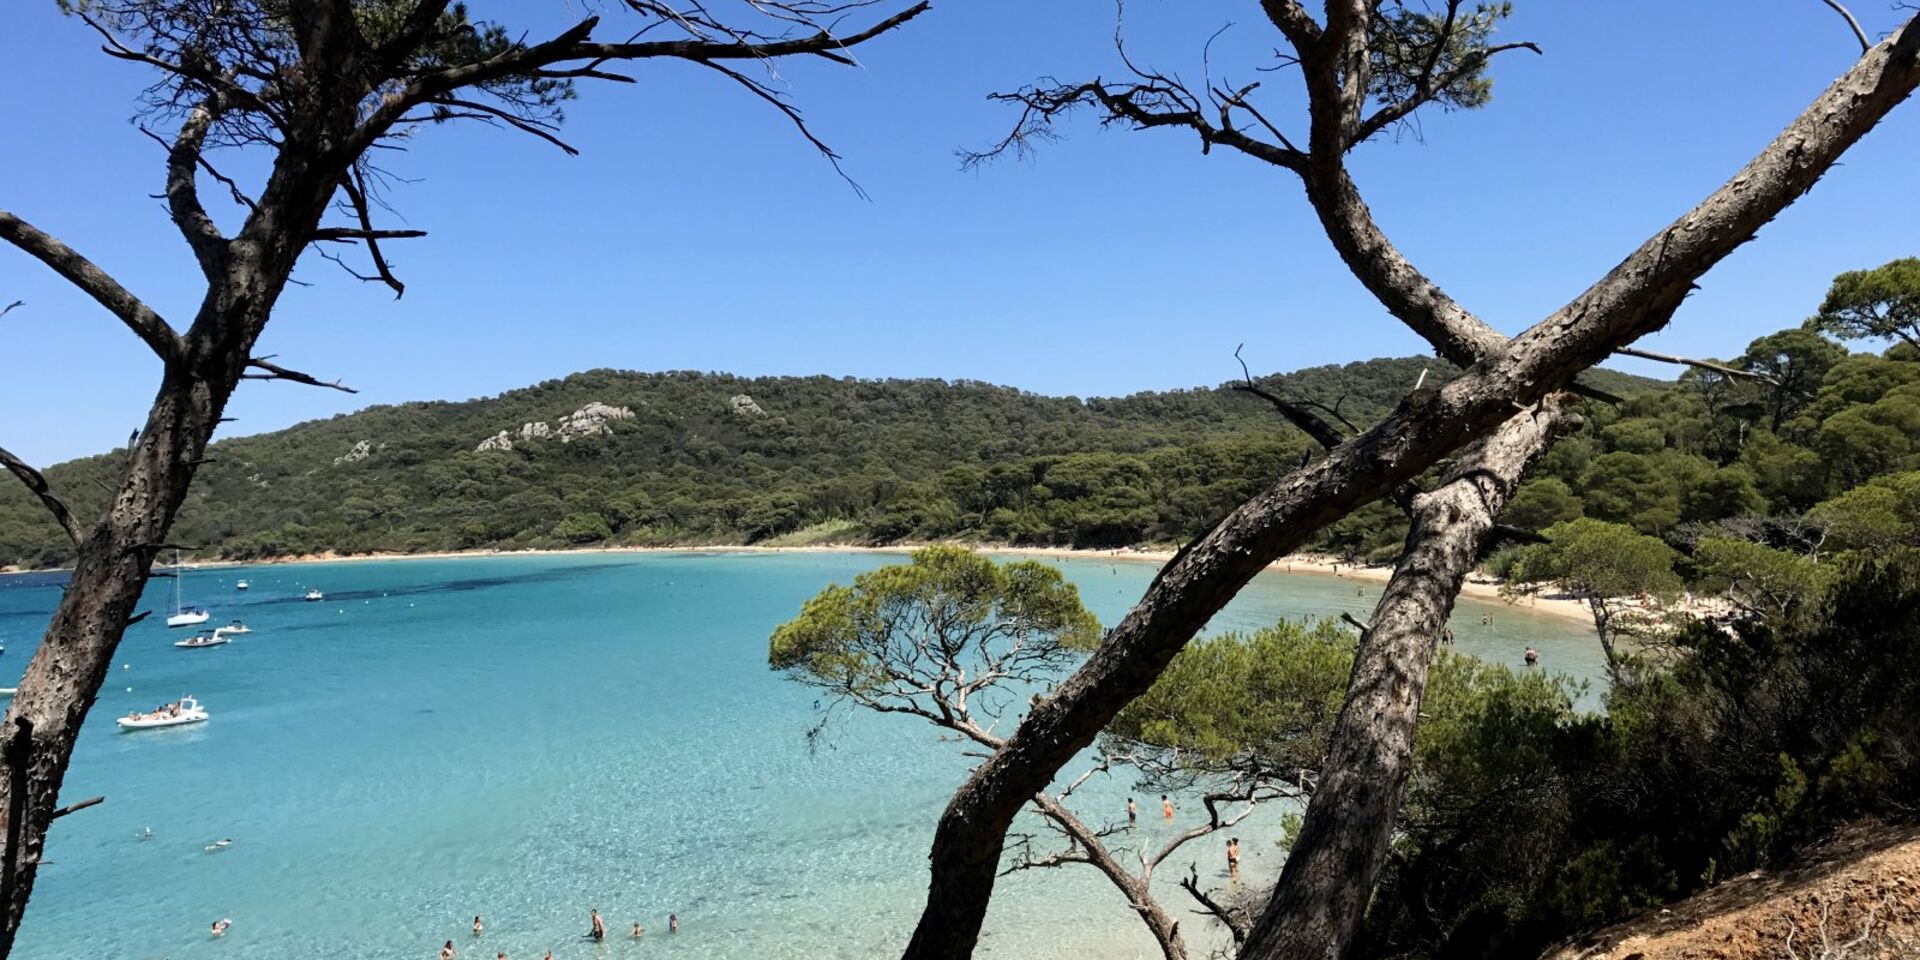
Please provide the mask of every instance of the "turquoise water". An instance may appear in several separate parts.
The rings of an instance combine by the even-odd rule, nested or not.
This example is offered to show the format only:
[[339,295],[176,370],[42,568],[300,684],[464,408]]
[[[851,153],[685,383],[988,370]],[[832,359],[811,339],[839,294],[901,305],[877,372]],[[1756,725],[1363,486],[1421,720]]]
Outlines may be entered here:
[[[817,696],[765,669],[766,635],[826,583],[899,558],[871,553],[738,554],[706,553],[502,557],[290,565],[190,572],[187,599],[210,606],[216,624],[242,617],[256,632],[222,648],[175,650],[172,633],[150,621],[131,628],[77,749],[63,799],[105,794],[108,802],[57,824],[18,946],[20,958],[299,957],[428,958],[449,938],[466,957],[641,957],[872,958],[896,951],[915,920],[926,880],[924,855],[938,812],[970,761],[916,719],[855,715],[836,722],[815,750],[804,739]],[[1080,950],[1118,957],[1157,955],[1136,919],[1090,867],[1018,874],[1001,882],[980,954],[1036,958]],[[1600,660],[1589,630],[1501,605],[1464,601],[1455,619],[1459,649],[1513,664],[1531,642],[1554,668],[1593,676]],[[1211,627],[1247,630],[1287,616],[1365,614],[1380,588],[1327,575],[1263,575]],[[0,675],[16,678],[58,598],[56,577],[0,576]],[[1062,561],[1103,623],[1115,622],[1154,573],[1149,564]],[[185,695],[198,695],[214,717],[194,727],[121,734],[112,718]],[[1251,879],[1277,871],[1276,807],[1239,828]],[[1163,866],[1162,901],[1187,909],[1174,882],[1197,859],[1205,877],[1221,873],[1211,837]],[[1078,808],[1096,822],[1118,816],[1130,783],[1113,779],[1085,787]],[[616,937],[604,946],[582,941],[588,907],[599,907]],[[1143,839],[1169,833],[1142,795]],[[169,581],[148,592],[155,614],[171,608]],[[209,939],[208,924],[224,916],[235,922],[226,938]],[[489,932],[476,943],[467,930],[474,913],[485,914]],[[624,939],[636,919],[649,929],[639,944]],[[326,602],[301,602],[308,586],[327,592]],[[683,932],[667,936],[667,913],[678,912]],[[235,843],[213,854],[204,845],[229,836]]]

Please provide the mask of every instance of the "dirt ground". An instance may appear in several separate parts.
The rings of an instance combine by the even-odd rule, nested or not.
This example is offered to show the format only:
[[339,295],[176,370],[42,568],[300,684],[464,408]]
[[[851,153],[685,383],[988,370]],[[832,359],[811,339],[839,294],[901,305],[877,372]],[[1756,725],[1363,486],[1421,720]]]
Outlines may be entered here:
[[1775,872],[1760,871],[1729,880],[1702,894],[1549,951],[1542,960],[1915,960],[1920,957],[1920,826],[1871,824],[1853,827],[1814,849],[1796,866]]

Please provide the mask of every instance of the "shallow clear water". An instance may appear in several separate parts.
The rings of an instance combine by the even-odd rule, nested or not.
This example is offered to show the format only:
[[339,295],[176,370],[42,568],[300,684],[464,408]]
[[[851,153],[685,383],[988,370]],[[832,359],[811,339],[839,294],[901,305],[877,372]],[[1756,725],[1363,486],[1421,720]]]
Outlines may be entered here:
[[[743,554],[696,553],[503,557],[287,565],[189,573],[187,599],[210,606],[216,624],[241,617],[256,631],[225,647],[181,651],[156,621],[132,627],[81,739],[63,794],[68,801],[104,793],[108,802],[57,824],[17,949],[21,958],[330,956],[428,958],[450,937],[466,957],[641,957],[872,958],[898,950],[920,907],[931,826],[970,761],[916,719],[851,715],[811,752],[802,733],[816,718],[815,695],[765,668],[766,636],[823,585],[900,557],[867,553]],[[1117,957],[1157,955],[1138,921],[1090,867],[1022,873],[1001,882],[980,954],[1040,958],[1083,949]],[[1557,669],[1592,677],[1600,659],[1589,629],[1501,605],[1463,601],[1455,619],[1459,650],[1515,665],[1529,642]],[[1285,616],[1366,614],[1380,587],[1319,574],[1261,576],[1210,628],[1253,629]],[[17,678],[58,597],[57,577],[0,576],[0,678]],[[1114,623],[1149,583],[1151,564],[1058,560],[1104,623]],[[121,734],[112,718],[196,694],[214,718],[194,727]],[[1239,828],[1250,879],[1277,872],[1277,808]],[[1185,849],[1162,869],[1166,900],[1186,909],[1173,882],[1198,860],[1204,877],[1222,873],[1212,838]],[[1109,780],[1085,787],[1079,809],[1093,821],[1119,817],[1129,783]],[[581,940],[589,907],[599,907],[615,936],[600,947]],[[1168,833],[1151,798],[1141,796],[1144,840]],[[169,581],[149,588],[153,620],[172,606]],[[478,943],[466,932],[475,912],[486,915],[489,932]],[[225,939],[209,939],[208,924],[224,916],[235,922]],[[636,919],[649,929],[639,944],[624,939]],[[327,592],[326,602],[301,602],[309,585]],[[678,912],[684,931],[667,936],[667,913]],[[232,846],[211,854],[203,846],[229,836]],[[1200,813],[1185,805],[1179,827]]]

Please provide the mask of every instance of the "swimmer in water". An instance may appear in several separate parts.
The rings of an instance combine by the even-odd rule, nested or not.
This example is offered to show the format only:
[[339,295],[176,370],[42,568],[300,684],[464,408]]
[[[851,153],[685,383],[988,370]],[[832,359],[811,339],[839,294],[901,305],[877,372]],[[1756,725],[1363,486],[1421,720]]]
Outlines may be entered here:
[[644,932],[644,928],[641,923],[635,922],[632,927],[631,938],[636,940],[641,938]]
[[604,941],[606,934],[604,923],[596,909],[590,909],[590,929],[589,936],[597,942]]
[[212,923],[211,928],[211,937],[222,937],[232,923],[230,919],[223,918]]
[[215,852],[227,848],[233,841],[229,838],[224,838],[204,847],[205,852]]
[[450,940],[445,942],[439,953],[439,960],[453,960],[457,955],[453,942]]
[[1137,820],[1137,808],[1133,798],[1129,797],[1126,805],[1129,825],[1134,824]]
[[1525,661],[1528,666],[1537,666],[1539,659],[1538,651],[1529,645],[1524,652],[1524,657]]
[[144,828],[139,837],[142,841],[151,839],[153,835],[150,826]]
[[472,935],[477,938],[482,936],[484,927],[482,917],[476,914],[472,924]]
[[669,919],[669,931],[673,934],[677,934],[679,927],[679,922],[677,918],[677,914],[670,914]]

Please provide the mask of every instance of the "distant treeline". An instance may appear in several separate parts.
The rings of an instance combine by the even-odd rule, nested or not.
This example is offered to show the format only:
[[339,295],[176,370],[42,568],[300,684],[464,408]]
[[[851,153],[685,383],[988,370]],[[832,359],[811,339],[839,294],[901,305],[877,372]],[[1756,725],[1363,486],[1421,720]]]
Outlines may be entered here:
[[[306,553],[711,543],[881,542],[950,539],[1095,548],[1186,539],[1316,449],[1262,400],[1227,386],[1088,400],[1048,397],[975,382],[742,377],[691,372],[649,374],[597,369],[480,401],[385,406],[215,444],[171,537],[200,547],[199,556],[247,559]],[[1920,421],[1920,366],[1906,353],[1854,354],[1818,333],[1796,328],[1760,339],[1732,364],[1774,377],[1768,385],[1691,369],[1674,384],[1596,369],[1585,382],[1626,398],[1623,405],[1589,404],[1585,428],[1556,447],[1509,511],[1509,522],[1537,528],[1584,514],[1673,539],[1697,524],[1742,517],[1793,516],[1890,472],[1914,468]],[[1427,370],[1429,385],[1456,372],[1440,360],[1405,358],[1315,368],[1259,381],[1269,390],[1322,404],[1359,428],[1386,416]],[[17,484],[0,488],[0,562],[29,568],[62,565],[72,548]],[[1378,503],[1324,530],[1318,546],[1358,558],[1384,559],[1396,552],[1405,526],[1395,507]],[[112,453],[56,466],[46,474],[82,517],[102,510],[118,457]],[[592,402],[627,408],[634,414],[586,437],[519,439],[524,424],[558,422]],[[475,449],[504,429],[513,449]]]

